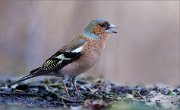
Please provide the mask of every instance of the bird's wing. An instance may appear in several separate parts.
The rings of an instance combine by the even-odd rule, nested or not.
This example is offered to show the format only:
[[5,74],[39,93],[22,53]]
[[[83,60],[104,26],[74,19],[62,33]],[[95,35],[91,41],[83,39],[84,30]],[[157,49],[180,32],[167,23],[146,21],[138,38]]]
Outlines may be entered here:
[[40,67],[31,71],[30,73],[33,74],[37,75],[41,75],[48,72],[57,71],[55,70],[59,69],[72,62],[79,58],[82,54],[83,48],[83,44],[86,42],[83,40],[79,37],[74,39],[66,45],[61,49],[58,51],[47,60],[43,63],[42,67]]
[[46,70],[51,71],[56,70],[56,68],[61,68],[71,62],[75,60],[81,56],[81,52],[75,53],[77,52],[65,52],[57,51],[59,52],[55,52],[57,53],[55,54],[43,63],[42,68],[42,70]]
[[64,48],[60,49],[60,51],[69,52],[70,52],[82,46],[87,40],[84,36],[80,35],[82,36],[77,37],[73,39],[64,46],[62,47]]

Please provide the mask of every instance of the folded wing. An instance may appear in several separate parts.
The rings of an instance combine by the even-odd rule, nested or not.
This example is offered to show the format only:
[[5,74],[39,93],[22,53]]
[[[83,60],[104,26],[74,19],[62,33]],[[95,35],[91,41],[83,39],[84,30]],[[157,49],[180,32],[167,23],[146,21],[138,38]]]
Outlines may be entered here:
[[58,51],[48,59],[44,62],[42,66],[31,71],[30,73],[35,75],[36,76],[44,74],[48,72],[52,72],[57,70],[74,61],[78,59],[82,54],[83,48],[83,44],[86,42],[79,37],[77,38],[76,38],[71,41],[61,49]]

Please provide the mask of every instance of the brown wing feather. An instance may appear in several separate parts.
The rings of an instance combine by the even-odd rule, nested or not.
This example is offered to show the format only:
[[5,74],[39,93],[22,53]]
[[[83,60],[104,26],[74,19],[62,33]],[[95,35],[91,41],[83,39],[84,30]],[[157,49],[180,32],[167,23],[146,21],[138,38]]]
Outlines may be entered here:
[[85,43],[85,39],[84,41],[82,34],[81,36],[74,38],[64,46],[63,45],[62,49],[59,50],[62,52],[70,52],[75,49],[81,46]]

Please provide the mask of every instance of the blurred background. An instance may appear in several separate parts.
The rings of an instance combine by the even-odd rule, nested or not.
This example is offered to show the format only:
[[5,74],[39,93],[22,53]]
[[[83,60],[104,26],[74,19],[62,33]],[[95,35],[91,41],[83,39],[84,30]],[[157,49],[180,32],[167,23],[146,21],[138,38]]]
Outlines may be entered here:
[[33,1],[11,1],[1,0],[0,3],[0,79],[4,79],[17,77],[25,75],[31,70],[37,67],[41,66],[41,64],[67,42],[67,41],[80,34],[90,21],[97,18],[103,18],[118,26],[118,34],[113,34],[108,41],[101,58],[91,70],[86,73],[91,76],[91,75],[95,77],[102,76],[111,81],[120,84],[140,84],[138,83],[150,84],[163,83],[175,86],[180,84],[180,72],[179,53],[180,49],[179,28],[179,1],[103,1]]

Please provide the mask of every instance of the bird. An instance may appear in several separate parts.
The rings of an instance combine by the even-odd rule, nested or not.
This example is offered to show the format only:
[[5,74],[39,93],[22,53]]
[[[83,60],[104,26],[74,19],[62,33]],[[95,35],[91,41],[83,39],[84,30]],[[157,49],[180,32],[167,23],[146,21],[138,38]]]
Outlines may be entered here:
[[68,42],[54,54],[49,58],[39,67],[29,72],[29,74],[23,77],[16,81],[12,82],[8,84],[8,87],[10,87],[25,80],[39,76],[51,76],[62,77],[62,80],[66,94],[70,96],[69,92],[67,88],[67,84],[70,83],[75,91],[79,94],[78,89],[76,86],[76,80],[77,82],[76,76],[77,76],[87,71],[94,65],[97,60],[101,55],[102,51],[105,46],[105,44],[111,33],[117,33],[117,31],[113,28],[117,28],[116,26],[112,24],[108,21],[103,19],[95,19],[91,21],[80,35],[74,38]]

